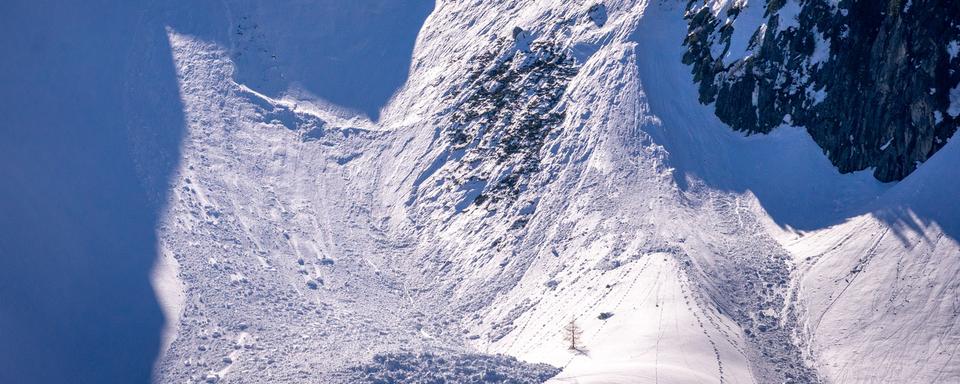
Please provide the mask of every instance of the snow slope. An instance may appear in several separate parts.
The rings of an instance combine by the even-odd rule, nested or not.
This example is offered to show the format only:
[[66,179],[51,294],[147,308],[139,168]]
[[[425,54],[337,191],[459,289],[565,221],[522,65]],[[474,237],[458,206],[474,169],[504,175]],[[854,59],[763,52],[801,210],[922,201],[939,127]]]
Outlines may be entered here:
[[960,253],[960,246],[957,242],[959,212],[953,198],[958,192],[956,162],[960,153],[955,139],[925,166],[880,197],[868,214],[855,217],[842,224],[801,237],[785,239],[786,246],[802,263],[798,284],[801,288],[800,301],[808,307],[807,325],[813,335],[821,372],[837,382],[948,382],[957,380],[960,368],[956,356],[960,333],[955,329],[960,308],[957,258]]
[[[373,121],[331,105],[321,84],[307,89],[281,79],[286,70],[263,60],[237,59],[244,46],[169,26],[167,30],[187,127],[168,205],[159,225],[160,249],[176,258],[184,296],[175,339],[157,364],[156,381],[294,382],[342,380],[344,373],[386,352],[501,353],[562,368],[556,382],[901,382],[912,377],[949,382],[960,378],[952,352],[957,343],[956,265],[958,213],[954,207],[956,144],[951,143],[907,179],[894,186],[878,184],[867,173],[839,175],[800,128],[783,126],[770,135],[744,137],[720,123],[709,108],[699,105],[688,68],[680,64],[685,26],[680,2],[606,1],[604,18],[590,18],[590,5],[558,1],[439,2],[419,31],[407,80]],[[305,15],[264,34],[260,45],[294,46],[317,37],[288,32],[310,28],[309,15],[327,8],[298,3],[291,8]],[[250,25],[274,26],[285,12],[232,1],[228,13],[248,15]],[[564,347],[561,329],[573,317],[584,330],[586,350],[573,353]],[[496,108],[506,98],[517,100],[508,116]],[[532,121],[537,131],[511,136]],[[277,78],[249,76],[276,72]]]

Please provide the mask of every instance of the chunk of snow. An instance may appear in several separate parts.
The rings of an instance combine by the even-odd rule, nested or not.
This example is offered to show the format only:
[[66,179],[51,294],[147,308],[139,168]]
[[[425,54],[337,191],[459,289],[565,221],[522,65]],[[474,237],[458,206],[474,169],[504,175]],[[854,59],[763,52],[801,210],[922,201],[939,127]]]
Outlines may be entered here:
[[778,19],[777,32],[782,32],[791,28],[795,29],[799,28],[799,15],[801,11],[801,7],[797,0],[789,0],[777,11]]
[[883,151],[887,149],[891,144],[893,140],[893,138],[890,138],[887,142],[880,147],[880,150]]
[[825,99],[827,95],[827,93],[824,86],[821,88],[812,92],[810,92],[808,96],[812,98],[813,100],[813,105],[816,105],[822,103]]
[[950,105],[946,112],[949,115],[955,118],[960,116],[960,85],[958,85],[950,90]]
[[830,55],[830,50],[831,44],[829,39],[827,38],[814,27],[813,33],[815,44],[814,52],[812,54],[809,59],[811,65],[814,66],[819,65],[828,59]]

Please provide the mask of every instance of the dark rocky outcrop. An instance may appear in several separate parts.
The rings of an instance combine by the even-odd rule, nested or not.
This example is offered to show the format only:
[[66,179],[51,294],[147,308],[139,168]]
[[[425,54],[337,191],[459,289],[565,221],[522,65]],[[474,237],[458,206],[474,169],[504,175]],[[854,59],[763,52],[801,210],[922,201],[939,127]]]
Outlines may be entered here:
[[509,356],[500,355],[467,354],[450,352],[436,353],[424,352],[420,353],[406,352],[376,354],[370,362],[349,368],[334,375],[339,381],[353,383],[373,383],[377,384],[400,383],[506,383],[514,384],[541,383],[558,374],[560,369],[544,364],[532,364],[523,362]]
[[[715,103],[716,116],[736,130],[751,133],[767,133],[783,123],[804,126],[836,167],[843,173],[873,168],[875,177],[882,181],[900,180],[944,146],[960,124],[960,117],[950,113],[950,94],[960,81],[960,56],[951,51],[960,40],[960,0],[831,1],[827,0],[767,0],[760,23],[742,19],[743,7],[734,4],[716,14],[706,1],[691,0],[685,16],[689,25],[684,63],[691,65],[702,103]],[[736,28],[748,28],[752,34],[746,53],[731,52],[731,39]]]
[[[484,206],[501,200],[511,200],[525,188],[530,175],[539,170],[540,160],[539,153],[548,134],[564,120],[565,113],[558,105],[569,81],[577,72],[577,67],[566,50],[552,42],[538,40],[529,44],[527,51],[511,48],[503,42],[497,43],[497,48],[472,59],[476,65],[467,76],[466,89],[450,93],[452,99],[461,98],[451,113],[451,126],[445,131],[452,150],[467,165],[482,159],[494,159],[499,164],[503,164],[511,171],[499,174],[476,173],[469,165],[457,175],[458,184],[474,181],[487,186],[471,203]],[[514,31],[515,37],[526,34],[521,28]]]

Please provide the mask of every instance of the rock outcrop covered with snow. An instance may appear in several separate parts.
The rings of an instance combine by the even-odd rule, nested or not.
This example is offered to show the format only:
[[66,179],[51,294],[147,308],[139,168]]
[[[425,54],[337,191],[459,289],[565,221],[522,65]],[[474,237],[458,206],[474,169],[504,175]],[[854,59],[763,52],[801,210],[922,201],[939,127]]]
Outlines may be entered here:
[[414,353],[399,353],[381,354],[374,356],[370,363],[348,368],[342,373],[338,374],[337,379],[352,383],[386,384],[391,383],[466,383],[476,384],[493,383],[516,384],[532,384],[544,382],[557,374],[560,370],[545,364],[525,364],[510,356],[498,355]]

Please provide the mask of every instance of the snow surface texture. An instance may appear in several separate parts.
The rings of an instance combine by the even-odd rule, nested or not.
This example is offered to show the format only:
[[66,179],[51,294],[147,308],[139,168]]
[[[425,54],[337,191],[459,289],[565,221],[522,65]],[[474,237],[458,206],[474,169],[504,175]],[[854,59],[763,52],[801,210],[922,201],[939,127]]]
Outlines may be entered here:
[[[327,89],[284,83],[285,69],[271,65],[272,55],[250,60],[245,40],[211,39],[174,23],[167,30],[187,125],[179,164],[159,230],[161,252],[177,260],[183,305],[171,305],[176,336],[157,364],[156,381],[263,383],[352,381],[357,370],[389,376],[390,367],[438,367],[434,353],[452,361],[478,352],[560,367],[555,383],[726,382],[952,382],[960,380],[960,363],[953,358],[960,341],[958,287],[960,213],[951,198],[958,195],[957,165],[960,148],[952,142],[899,185],[880,185],[866,172],[840,176],[801,128],[784,126],[769,135],[744,137],[720,123],[709,108],[699,105],[688,69],[680,63],[685,27],[682,2],[605,1],[602,18],[593,4],[558,1],[438,2],[417,36],[408,79],[373,122],[317,99]],[[288,9],[265,10],[244,2],[228,2],[229,26],[274,26],[293,9],[301,15],[280,29],[263,32],[257,47],[299,43],[300,32],[328,6],[297,2]],[[583,327],[585,348],[572,352],[564,346],[562,327],[572,317]],[[493,374],[516,372],[518,362],[506,359]]]

